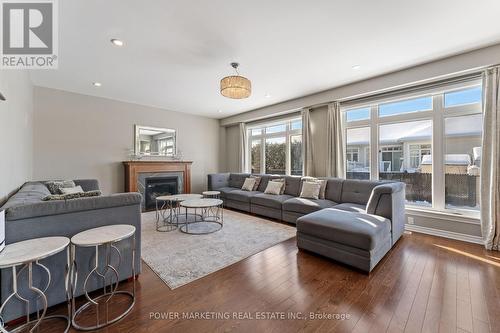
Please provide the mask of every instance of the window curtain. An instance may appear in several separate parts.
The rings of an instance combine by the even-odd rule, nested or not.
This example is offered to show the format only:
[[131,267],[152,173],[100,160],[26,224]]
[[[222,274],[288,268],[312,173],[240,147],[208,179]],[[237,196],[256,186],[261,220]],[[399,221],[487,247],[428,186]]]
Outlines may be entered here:
[[345,161],[343,143],[343,136],[342,121],[340,109],[340,105],[337,101],[328,105],[327,122],[327,162],[326,177],[337,177],[341,178],[345,177],[344,172]]
[[302,146],[304,163],[303,170],[304,168],[303,176],[314,176],[314,169],[313,156],[311,127],[310,114],[310,109],[304,109],[301,111],[302,119],[302,142],[303,140]]
[[484,115],[481,164],[481,174],[480,178],[481,184],[481,227],[486,249],[491,250],[499,250],[500,246],[500,177],[499,173],[500,163],[500,93],[499,88],[500,74],[499,76],[500,67],[494,67],[486,70],[483,75],[483,111]]
[[239,126],[239,133],[240,131],[239,138],[240,140],[238,150],[239,157],[238,158],[238,166],[239,172],[243,172],[243,173],[247,171],[247,135],[246,124],[244,123],[240,123]]

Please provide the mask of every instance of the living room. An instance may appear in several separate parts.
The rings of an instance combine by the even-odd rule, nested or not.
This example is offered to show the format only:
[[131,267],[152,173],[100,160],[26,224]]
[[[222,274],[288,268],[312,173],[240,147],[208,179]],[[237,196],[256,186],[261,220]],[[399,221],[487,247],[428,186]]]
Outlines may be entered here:
[[500,4],[492,1],[395,2],[331,1],[300,2],[156,1],[147,4],[129,1],[71,1],[43,0],[32,2],[3,0],[0,77],[0,135],[2,139],[0,173],[0,330],[5,331],[74,332],[82,331],[189,332],[251,331],[370,332],[390,331],[421,332],[500,332],[500,176],[500,71]]

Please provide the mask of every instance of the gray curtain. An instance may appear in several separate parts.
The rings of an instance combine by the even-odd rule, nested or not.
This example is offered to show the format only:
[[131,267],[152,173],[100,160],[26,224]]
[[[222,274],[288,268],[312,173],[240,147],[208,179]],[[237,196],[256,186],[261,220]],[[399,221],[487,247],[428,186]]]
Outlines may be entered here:
[[239,172],[247,172],[247,134],[246,127],[245,123],[240,123],[239,126],[239,133],[240,131],[239,138],[240,140],[238,150],[238,166]]
[[486,70],[483,75],[483,112],[484,116],[482,146],[481,167],[481,198],[480,202],[481,208],[481,227],[486,249],[491,250],[500,250],[500,176],[499,172],[500,162],[500,97],[499,84],[500,78],[499,71],[499,67],[493,67]]
[[340,105],[337,101],[328,105],[327,122],[327,139],[326,143],[327,147],[327,160],[326,177],[336,177],[343,178],[345,177],[344,172],[345,160],[344,156],[343,139],[342,119],[340,109]]
[[312,139],[311,128],[310,113],[310,109],[304,109],[301,111],[302,119],[302,141],[304,166],[303,167],[304,171],[303,176],[314,176],[314,167],[313,158]]

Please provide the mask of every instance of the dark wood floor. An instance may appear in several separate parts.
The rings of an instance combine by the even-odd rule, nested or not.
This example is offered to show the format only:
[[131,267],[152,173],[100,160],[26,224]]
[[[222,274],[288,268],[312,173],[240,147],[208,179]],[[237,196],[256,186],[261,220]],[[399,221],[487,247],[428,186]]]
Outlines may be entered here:
[[[145,264],[137,286],[138,297],[134,310],[123,320],[103,332],[347,332],[500,332],[500,254],[483,250],[482,246],[414,233],[405,235],[369,276],[315,255],[297,250],[294,239],[286,241],[240,262],[175,290],[170,290]],[[263,320],[239,319],[221,320],[151,319],[152,314],[167,315],[204,313],[209,312],[228,313],[240,312],[244,315],[257,316],[256,312],[283,312],[290,316],[299,312],[305,316],[312,312],[316,314],[344,314],[350,316],[347,320],[326,319],[320,320],[288,319]],[[59,307],[56,312],[62,311],[65,307]]]

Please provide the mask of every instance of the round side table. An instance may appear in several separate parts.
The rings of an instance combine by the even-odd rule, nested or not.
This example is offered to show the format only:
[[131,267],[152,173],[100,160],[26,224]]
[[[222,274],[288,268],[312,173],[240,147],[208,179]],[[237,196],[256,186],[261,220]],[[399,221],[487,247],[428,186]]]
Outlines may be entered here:
[[[185,200],[179,204],[187,209],[194,209],[194,221],[187,222],[180,227],[179,230],[184,233],[198,235],[208,234],[216,232],[222,229],[223,225],[223,213],[222,200],[218,199],[201,199]],[[197,230],[192,230],[196,227],[202,227]],[[197,214],[199,209],[202,214]],[[213,227],[209,227],[210,224]]]
[[[178,195],[160,196],[156,198],[156,230],[160,232],[167,232],[171,231],[176,230],[179,224],[185,223],[185,221],[179,221],[179,217],[184,215],[183,213],[181,216],[180,205],[181,202],[186,200],[201,199],[203,196],[199,194],[176,194]],[[185,216],[186,222],[188,218],[188,213],[186,209]]]
[[220,199],[221,192],[219,191],[205,191],[203,192],[202,193],[203,197],[205,198]]
[[[70,261],[69,244],[70,240],[66,237],[46,237],[27,240],[7,245],[0,255],[0,269],[12,268],[12,275],[13,291],[5,300],[0,308],[0,316],[3,311],[10,300],[16,298],[26,303],[26,323],[9,332],[18,332],[30,327],[30,332],[38,328],[42,321],[53,319],[65,320],[67,324],[64,332],[68,332],[71,323],[70,316],[70,298],[69,273]],[[51,282],[51,274],[49,269],[39,261],[63,251],[66,250],[67,256],[67,260],[65,276],[65,281],[66,295],[68,303],[68,316],[58,315],[46,316],[48,302],[46,292]],[[30,300],[20,295],[18,289],[19,277],[21,272],[27,268],[28,276],[28,289],[39,295],[36,297],[36,319],[31,320]],[[47,274],[47,285],[41,288],[33,286],[33,265],[38,266]],[[0,332],[7,332],[2,321],[0,321]],[[39,300],[42,300],[43,308],[41,315],[38,305]],[[22,266],[19,270],[18,271],[18,266]]]
[[[72,258],[73,266],[71,283],[73,292],[76,289],[78,274],[76,263],[76,247],[95,247],[95,263],[93,269],[86,275],[83,285],[83,289],[85,296],[88,301],[76,309],[74,294],[72,298],[72,316],[71,320],[72,324],[76,329],[89,331],[99,329],[115,323],[125,317],[132,309],[135,303],[135,251],[136,241],[135,236],[136,228],[131,225],[111,225],[90,229],[79,233],[71,238]],[[119,242],[132,237],[132,263],[131,267],[133,284],[132,291],[118,290],[119,278],[118,270],[121,264],[122,256],[120,251],[116,245]],[[123,312],[112,319],[108,319],[108,306],[110,302],[116,294],[126,295],[130,298],[131,303]],[[87,287],[88,281],[92,274],[94,274],[103,280],[103,293],[96,297],[90,297]],[[91,306],[96,306],[96,325],[92,326],[81,325],[77,323],[78,316]],[[106,319],[101,323],[99,316],[99,300],[105,299],[104,303],[106,306]],[[105,262],[104,267],[100,271],[99,264],[99,247],[103,247],[105,252]],[[117,254],[119,262],[116,267],[111,264],[111,259],[113,251]],[[106,277],[109,272],[112,272],[109,288],[106,284]]]

